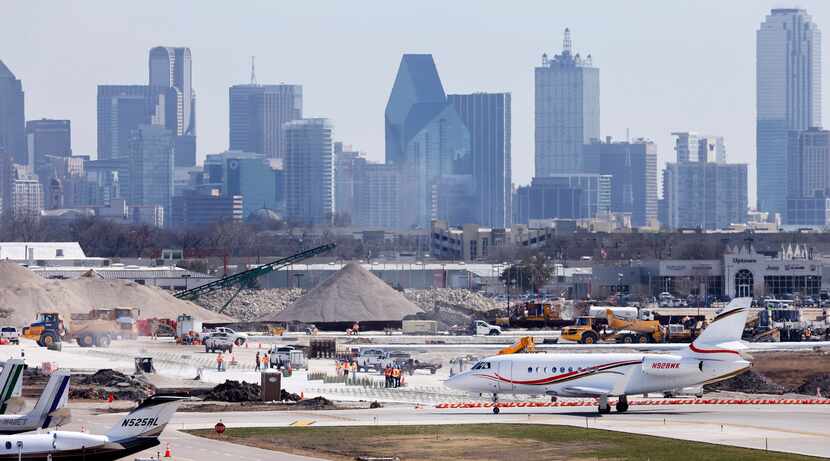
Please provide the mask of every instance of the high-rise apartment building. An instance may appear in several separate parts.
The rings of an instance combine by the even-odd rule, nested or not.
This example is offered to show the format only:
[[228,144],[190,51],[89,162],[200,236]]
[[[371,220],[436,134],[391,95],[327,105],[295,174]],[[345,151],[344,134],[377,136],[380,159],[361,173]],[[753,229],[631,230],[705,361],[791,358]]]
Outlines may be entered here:
[[762,211],[784,214],[786,206],[788,171],[787,157],[788,132],[792,130],[803,130],[821,125],[821,38],[819,29],[804,9],[772,9],[756,33],[756,111],[757,115],[756,134],[756,150],[758,209]]
[[159,47],[151,48],[149,55],[149,79],[150,109],[153,114],[153,123],[162,125],[173,132],[176,149],[175,166],[185,167],[195,165],[196,157],[196,100],[192,85],[192,60],[190,48],[184,47]]
[[311,118],[288,122],[283,127],[286,146],[285,166],[286,170],[286,195],[287,219],[292,222],[319,225],[331,224],[336,206],[334,202],[334,164],[332,138],[333,134],[333,127],[329,120],[324,118]]
[[470,133],[472,173],[475,191],[475,199],[474,222],[487,227],[506,228],[512,223],[511,197],[512,178],[511,167],[511,93],[474,93],[472,94],[449,94],[447,98],[464,122]]
[[62,120],[42,119],[29,121],[26,124],[27,145],[29,162],[37,173],[40,174],[40,170],[47,161],[46,156],[69,157],[72,155],[71,144],[71,124],[69,120]]
[[428,54],[404,54],[385,110],[386,163],[397,166],[400,172],[401,188],[399,196],[402,201],[400,208],[401,215],[398,227],[427,229],[438,215],[437,205],[442,201],[436,196],[443,175],[472,175],[472,161],[470,151],[470,135],[466,125],[453,106],[448,102],[432,57]]
[[519,187],[517,194],[517,203],[513,205],[519,207],[517,216],[519,220],[516,224],[528,224],[531,219],[589,219],[594,218],[599,214],[608,213],[611,206],[611,188],[612,180],[611,176],[595,174],[565,174],[543,177],[534,177],[530,186]]
[[374,228],[393,229],[397,227],[399,220],[401,202],[398,195],[400,190],[400,173],[395,165],[372,163],[363,158],[359,158],[355,161],[353,190],[354,194],[352,222],[355,226]]
[[693,132],[674,132],[670,133],[675,137],[675,148],[677,162],[705,162],[726,163],[726,150],[724,140],[722,136],[705,135]]
[[241,196],[243,200],[242,214],[245,220],[254,212],[261,209],[280,210],[283,192],[280,188],[282,171],[272,164],[276,160],[265,158],[265,155],[239,151],[228,151],[224,153],[208,155],[205,162],[205,168],[208,172],[208,182],[222,185],[222,195],[226,197]]
[[348,216],[354,223],[355,207],[355,183],[358,167],[366,163],[358,151],[352,150],[351,146],[344,146],[342,142],[334,142],[335,180],[335,213],[339,216],[344,219]]
[[675,142],[676,162],[667,164],[663,174],[663,205],[661,226],[669,229],[694,228],[710,230],[723,229],[733,224],[745,223],[747,219],[748,201],[747,164],[727,164],[725,144],[721,136],[702,135],[692,132],[674,132]]
[[8,67],[0,59],[0,154],[7,153],[11,155],[14,162],[20,164],[27,164],[28,158],[26,147],[25,131],[24,93],[21,80],[17,79]]
[[584,57],[573,53],[570,31],[566,29],[562,52],[551,59],[543,53],[541,66],[535,68],[535,177],[541,177],[559,174],[581,172],[581,153],[584,145],[600,137],[600,102],[599,69],[593,65],[591,55]]
[[632,225],[639,227],[657,227],[657,147],[653,142],[640,139],[633,142],[613,142],[609,136],[605,142],[596,140],[584,146],[583,163],[585,172],[592,174],[611,175],[611,212],[620,213],[631,213]]
[[282,127],[285,123],[302,118],[302,85],[261,85],[253,84],[235,85],[229,88],[229,149],[262,154],[269,158],[284,158],[284,141],[282,137]]
[[830,131],[817,128],[811,128],[806,130],[789,132],[787,154],[788,178],[787,205],[783,223],[789,225],[799,225],[826,226],[830,225],[827,203],[830,196]]
[[12,183],[11,200],[11,210],[14,216],[18,217],[25,216],[39,216],[40,212],[44,209],[44,198],[43,187],[37,179],[30,177],[26,178],[15,179]]
[[133,131],[141,125],[150,123],[149,92],[147,85],[99,85],[97,91],[97,156],[98,160],[129,158],[129,146]]
[[174,134],[163,126],[153,125],[140,125],[133,133],[134,135],[130,143],[130,180],[131,192],[128,203],[137,206],[159,206],[163,208],[164,218],[165,223],[172,223],[171,218],[174,178],[174,167],[175,149]]

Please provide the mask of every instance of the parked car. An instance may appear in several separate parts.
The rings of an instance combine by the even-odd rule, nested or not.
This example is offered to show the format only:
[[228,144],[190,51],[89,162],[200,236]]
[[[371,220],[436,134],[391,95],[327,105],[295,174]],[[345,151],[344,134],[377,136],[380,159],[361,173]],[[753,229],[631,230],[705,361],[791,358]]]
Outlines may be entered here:
[[381,349],[361,349],[356,360],[358,368],[362,370],[381,370],[383,361],[386,353]]
[[208,338],[204,340],[205,352],[210,353],[219,351],[232,353],[236,338],[229,334],[224,332],[212,332]]
[[11,326],[4,326],[0,328],[0,338],[7,341],[12,344],[19,344],[20,331],[17,327]]
[[269,351],[269,364],[271,368],[278,368],[281,363],[284,366],[290,363],[291,356],[291,352],[296,349],[292,346],[273,346]]
[[241,332],[237,332],[231,328],[227,327],[217,327],[203,332],[203,338],[207,338],[217,333],[223,333],[228,335],[232,337],[234,344],[238,346],[242,346],[246,342],[248,338],[247,334]]

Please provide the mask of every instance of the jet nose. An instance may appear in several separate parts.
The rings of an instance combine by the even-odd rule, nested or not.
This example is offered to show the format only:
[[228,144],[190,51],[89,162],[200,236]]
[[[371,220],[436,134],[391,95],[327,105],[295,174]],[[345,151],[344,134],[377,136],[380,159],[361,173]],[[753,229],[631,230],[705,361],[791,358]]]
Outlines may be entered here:
[[451,389],[462,390],[464,389],[464,383],[466,380],[466,373],[462,373],[455,375],[446,380],[444,384]]

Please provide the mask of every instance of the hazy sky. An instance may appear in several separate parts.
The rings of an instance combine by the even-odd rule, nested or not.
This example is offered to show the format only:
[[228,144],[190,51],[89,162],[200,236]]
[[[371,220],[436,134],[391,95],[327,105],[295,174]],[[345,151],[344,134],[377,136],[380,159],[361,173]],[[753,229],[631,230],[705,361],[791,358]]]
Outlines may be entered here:
[[[512,93],[514,183],[528,183],[533,171],[533,70],[544,52],[559,52],[565,26],[572,29],[575,51],[592,54],[601,76],[601,132],[614,138],[647,137],[657,141],[661,164],[674,158],[670,131],[692,130],[725,136],[729,162],[750,162],[750,203],[754,205],[755,31],[771,7],[805,7],[826,36],[830,35],[830,0],[802,0],[796,4],[765,0],[515,1],[418,0],[406,2],[342,0],[334,1],[79,1],[3,0],[0,6],[0,57],[24,83],[27,118],[71,118],[74,154],[96,153],[96,84],[146,84],[148,51],[153,45],[186,46],[192,49],[194,86],[197,96],[198,156],[226,150],[228,139],[228,86],[249,81],[249,56],[256,56],[258,83],[295,83],[304,85],[304,115],[330,117],[335,125],[335,138],[366,152],[370,159],[384,160],[384,110],[402,52],[433,53],[446,92],[507,91]],[[823,87],[829,92],[828,72],[824,72]]]

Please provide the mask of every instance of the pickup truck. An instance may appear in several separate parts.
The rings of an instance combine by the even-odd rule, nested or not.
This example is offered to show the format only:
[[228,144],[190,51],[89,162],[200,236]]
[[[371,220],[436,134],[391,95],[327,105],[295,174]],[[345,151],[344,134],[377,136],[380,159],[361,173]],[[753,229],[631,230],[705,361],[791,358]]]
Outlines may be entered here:
[[205,352],[210,353],[217,351],[227,352],[232,353],[236,338],[227,333],[221,332],[213,332],[208,338],[204,340]]
[[237,332],[229,327],[216,327],[204,333],[203,337],[207,338],[215,334],[219,333],[223,333],[228,335],[233,338],[234,345],[241,346],[246,342],[248,338],[247,334],[241,332]]
[[20,331],[16,327],[12,326],[2,326],[0,329],[0,340],[4,340],[12,344],[19,344]]
[[379,370],[383,369],[383,363],[386,353],[381,349],[361,349],[356,359],[358,369],[363,370]]

